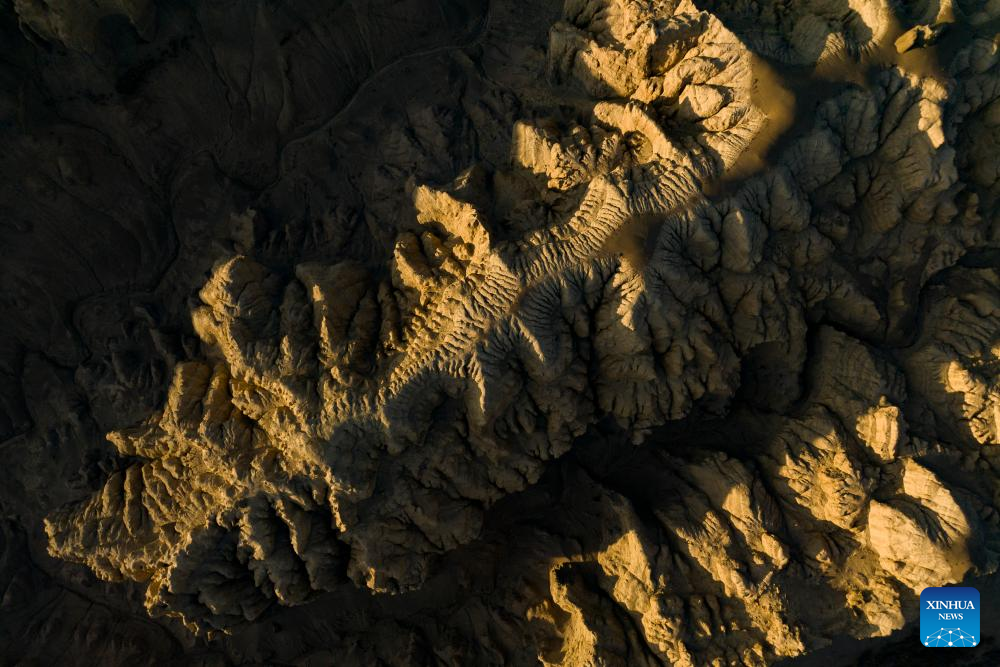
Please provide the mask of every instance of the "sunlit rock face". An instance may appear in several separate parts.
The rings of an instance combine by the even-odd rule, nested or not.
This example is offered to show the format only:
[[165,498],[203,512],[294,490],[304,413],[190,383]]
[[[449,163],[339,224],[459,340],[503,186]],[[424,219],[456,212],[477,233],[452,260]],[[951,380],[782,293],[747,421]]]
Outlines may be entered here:
[[[12,518],[0,535],[10,545],[0,578],[13,593],[0,607],[14,660],[41,660],[73,647],[101,652],[108,664],[153,660],[322,664],[764,665],[833,648],[839,656],[910,627],[920,590],[994,574],[1000,551],[995,447],[1000,429],[1000,227],[997,216],[1000,77],[996,3],[779,3],[606,0],[523,3],[387,2],[289,5],[17,2],[2,27],[18,46],[1,75],[14,82],[37,70],[37,82],[4,97],[7,174],[19,174],[2,193],[12,250],[1,271],[10,332],[2,346],[0,425],[11,460],[0,505]],[[41,625],[36,640],[14,646],[17,629]],[[109,611],[79,613],[89,599]],[[29,600],[28,585],[52,592]]]

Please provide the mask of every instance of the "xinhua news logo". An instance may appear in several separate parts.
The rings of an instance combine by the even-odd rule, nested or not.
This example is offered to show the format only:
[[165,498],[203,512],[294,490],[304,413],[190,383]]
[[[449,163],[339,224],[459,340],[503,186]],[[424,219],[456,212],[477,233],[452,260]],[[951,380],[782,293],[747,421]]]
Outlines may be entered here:
[[923,590],[920,597],[920,641],[926,647],[940,647],[947,648],[976,647],[980,641],[980,595],[977,589],[970,587],[930,587]]

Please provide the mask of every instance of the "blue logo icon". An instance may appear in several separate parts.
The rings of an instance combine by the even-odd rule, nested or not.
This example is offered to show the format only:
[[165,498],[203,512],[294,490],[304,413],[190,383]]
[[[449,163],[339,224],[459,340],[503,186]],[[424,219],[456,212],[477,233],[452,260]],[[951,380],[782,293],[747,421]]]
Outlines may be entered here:
[[980,594],[977,589],[970,587],[930,587],[923,590],[920,597],[920,639],[923,646],[951,648],[977,646],[980,642]]

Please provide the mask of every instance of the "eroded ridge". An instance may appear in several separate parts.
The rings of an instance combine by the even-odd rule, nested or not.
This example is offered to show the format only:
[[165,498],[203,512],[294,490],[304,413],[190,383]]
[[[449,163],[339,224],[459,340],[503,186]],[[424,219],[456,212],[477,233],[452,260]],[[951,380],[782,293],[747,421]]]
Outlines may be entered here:
[[[487,508],[532,484],[595,423],[613,421],[637,444],[678,419],[716,415],[746,426],[746,443],[703,443],[689,452],[656,450],[655,465],[621,479],[580,480],[595,502],[577,551],[552,558],[547,589],[508,606],[539,641],[538,659],[548,664],[601,664],[624,655],[653,664],[763,664],[821,646],[830,635],[883,636],[904,625],[907,600],[921,589],[997,569],[994,446],[1000,410],[997,376],[1000,288],[996,270],[959,262],[998,245],[995,175],[974,158],[995,140],[999,89],[997,41],[974,38],[934,77],[886,63],[863,85],[843,86],[817,106],[815,117],[766,169],[712,200],[702,194],[738,160],[766,121],[751,99],[755,74],[749,51],[716,17],[687,2],[571,1],[549,35],[547,66],[552,103],[514,124],[507,166],[494,170],[475,164],[445,187],[412,186],[417,227],[398,236],[387,272],[354,263],[298,263],[290,275],[240,255],[217,264],[192,319],[213,358],[178,365],[164,410],[146,426],[108,436],[122,456],[136,459],[91,499],[51,515],[46,525],[53,555],[85,563],[103,578],[146,581],[149,611],[177,614],[195,628],[225,628],[258,616],[273,601],[291,605],[349,581],[377,592],[412,591],[430,578],[436,558],[478,538]],[[728,414],[738,390],[741,411]]]
[[[687,5],[641,2],[569,3],[566,20],[550,32],[549,59],[553,79],[576,78],[593,98],[583,124],[518,123],[513,132],[510,169],[495,176],[503,202],[482,205],[483,174],[474,167],[444,190],[421,185],[412,191],[420,229],[398,237],[388,279],[380,279],[358,264],[299,264],[290,280],[243,256],[221,262],[201,292],[202,306],[192,314],[199,336],[219,352],[216,362],[194,361],[178,366],[164,411],[151,424],[109,436],[121,454],[141,460],[113,477],[94,499],[49,518],[52,553],[82,560],[103,577],[149,581],[147,604],[221,626],[234,619],[255,617],[272,597],[291,605],[348,577],[379,592],[413,588],[426,577],[427,557],[466,543],[478,534],[484,507],[538,479],[544,462],[563,453],[597,415],[610,413],[638,429],[687,414],[694,402],[707,397],[720,402],[734,390],[735,359],[711,341],[711,326],[692,324],[702,342],[671,341],[668,320],[685,320],[672,297],[653,303],[660,343],[635,334],[629,344],[650,351],[656,392],[645,401],[622,401],[615,383],[621,344],[637,326],[632,311],[642,273],[605,247],[626,222],[682,209],[733,161],[764,121],[748,99],[752,83],[748,53],[716,19]],[[557,201],[550,211],[538,210],[539,201]]]

